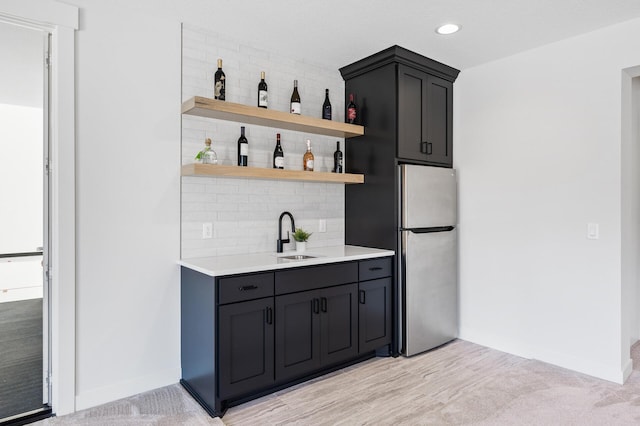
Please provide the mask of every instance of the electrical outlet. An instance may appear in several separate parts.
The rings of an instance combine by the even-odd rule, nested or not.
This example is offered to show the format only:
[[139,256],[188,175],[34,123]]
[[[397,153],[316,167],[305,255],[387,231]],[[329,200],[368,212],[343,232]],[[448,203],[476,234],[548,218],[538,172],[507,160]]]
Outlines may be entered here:
[[595,240],[599,239],[599,224],[597,223],[588,223],[587,226],[587,238],[590,239],[595,239]]
[[319,233],[323,233],[326,232],[326,220],[324,219],[320,219],[319,222],[318,231]]
[[213,235],[213,224],[211,223],[203,223],[202,236],[203,239],[211,239]]

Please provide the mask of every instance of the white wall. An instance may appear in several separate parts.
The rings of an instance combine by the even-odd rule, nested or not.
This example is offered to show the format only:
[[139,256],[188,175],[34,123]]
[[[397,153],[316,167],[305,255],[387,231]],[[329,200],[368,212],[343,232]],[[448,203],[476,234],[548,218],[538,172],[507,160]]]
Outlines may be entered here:
[[[285,182],[266,180],[190,177],[184,177],[182,181],[182,258],[244,253],[275,252],[279,216],[284,210],[293,213],[296,226],[313,233],[308,243],[309,248],[344,244],[344,184]],[[249,105],[257,105],[257,88],[261,71],[266,71],[270,110],[288,111],[294,79],[297,79],[302,103],[302,114],[320,118],[326,89],[330,90],[333,121],[344,121],[344,83],[337,69],[290,57],[254,47],[228,34],[223,36],[210,29],[185,24],[183,31],[183,99],[198,96],[213,97],[213,78],[218,57],[223,59],[223,69],[227,78],[226,101]],[[302,170],[302,158],[306,148],[305,140],[311,139],[315,162],[315,170],[329,172],[333,166],[333,153],[339,140],[344,153],[344,139],[246,124],[184,115],[182,122],[182,164],[193,163],[195,154],[203,148],[205,138],[210,138],[220,164],[237,164],[237,140],[240,135],[240,126],[245,125],[249,146],[249,166],[271,168],[277,132],[281,134],[281,141],[284,152],[286,169]],[[205,222],[213,223],[214,233],[212,239],[202,239],[202,227]],[[326,219],[326,232],[319,233],[319,219]],[[294,249],[294,244],[285,245],[285,250]],[[287,218],[284,223],[285,229],[291,229]]]
[[180,156],[180,25],[175,19],[165,19],[98,0],[80,0],[73,2],[80,7],[80,28],[76,36],[77,207],[76,410],[176,382],[179,378],[179,279],[176,261],[179,257]]
[[[179,334],[179,279],[176,261],[180,256],[180,147],[181,30],[178,17],[170,15],[170,6],[161,7],[155,2],[104,2],[96,0],[75,0],[80,10],[80,28],[76,35],[77,161],[77,264],[76,411],[85,408],[177,382],[180,377]],[[240,179],[218,185],[220,179],[193,179],[184,180],[186,193],[238,191],[243,198],[260,186],[277,196],[270,204],[282,201],[282,208],[290,208],[302,226],[306,215],[296,210],[301,196],[316,206],[335,199],[335,206],[311,213],[327,218],[326,244],[343,242],[343,189],[341,185],[279,183],[264,184]],[[302,82],[307,74],[314,79],[305,87],[320,89],[319,94],[301,93],[310,105],[321,106],[326,86],[336,95],[331,98],[336,119],[342,118],[343,102],[336,94],[344,90],[337,69],[325,80],[318,77],[324,73],[323,68],[314,64],[298,63],[290,59],[280,67],[277,62],[288,58],[274,55],[267,76],[274,107],[289,102],[291,78],[279,88],[278,70],[288,68]],[[185,158],[193,156],[211,131],[217,149],[221,134],[229,151],[235,147],[239,125],[200,119],[201,126],[192,132],[185,126]],[[225,70],[230,78],[241,68],[240,64],[247,56],[245,50],[228,53],[223,51],[205,52],[211,61],[203,78],[205,83],[218,56],[225,58]],[[261,129],[250,127],[250,133],[254,154],[260,151],[263,163],[274,142],[271,136],[260,139]],[[275,219],[270,218],[258,240],[244,239],[253,247],[275,245]],[[250,213],[261,205],[236,200],[241,225],[259,222]],[[209,217],[205,220],[218,221],[214,236],[233,233],[238,222],[226,223],[222,216]],[[314,137],[314,148],[321,158],[333,152],[335,142]],[[262,71],[260,60],[266,52],[254,50],[245,64]],[[209,42],[218,47],[221,43],[242,44],[231,37],[209,36]],[[231,89],[230,101],[251,104],[249,91],[240,96]],[[286,153],[302,156],[303,146],[288,147],[284,141]],[[185,87],[185,98],[194,94],[211,96],[205,93]],[[247,79],[253,87],[258,81],[252,73]],[[222,253],[217,246],[207,254]],[[327,160],[318,161],[326,168]],[[317,219],[307,224],[317,226]]]
[[[163,16],[167,10],[108,5],[96,0],[79,0],[81,26],[77,34],[77,200],[78,204],[77,365],[76,410],[179,381],[180,375],[179,344],[179,281],[176,261],[180,256],[180,141],[181,33],[178,19]],[[300,225],[315,229],[319,215],[327,219],[327,233],[315,240],[318,245],[343,243],[343,185],[262,182],[237,180],[188,178],[183,181],[185,203],[222,206],[203,218],[186,216],[185,238],[196,242],[185,249],[192,255],[274,250],[279,209],[291,209]],[[302,63],[255,49],[232,38],[194,27],[193,37],[185,37],[185,98],[194,95],[208,96],[215,59],[222,56],[229,81],[244,72],[242,79],[229,87],[229,101],[251,104],[260,70],[266,69],[273,109],[288,105],[293,77],[308,83],[301,95],[309,108],[322,106],[325,86],[331,89],[335,119],[343,118],[342,81],[337,70],[329,71],[315,64]],[[234,156],[240,123],[226,123],[208,119],[186,118],[184,128],[183,161],[190,161],[207,137],[212,137],[222,160],[229,163]],[[266,165],[273,149],[275,130],[248,126],[253,165]],[[286,159],[292,164],[304,151],[300,132],[282,132]],[[335,145],[335,139],[311,136],[319,164],[326,169]],[[199,247],[202,220],[214,221],[214,239],[205,241],[214,245]]]
[[0,66],[0,81],[2,85],[0,92],[0,104],[18,105],[42,109],[43,101],[44,57],[43,53],[45,43],[44,32],[11,24],[0,22],[0,57],[5,64],[11,64],[11,66]]
[[[621,265],[621,180],[621,69],[640,64],[640,20],[634,20],[463,71],[455,85],[455,167],[459,169],[460,189],[460,250],[461,338],[527,357],[531,357],[621,383],[630,366],[628,340],[622,341],[622,319]],[[600,224],[600,239],[586,239],[587,224],[591,222]]]

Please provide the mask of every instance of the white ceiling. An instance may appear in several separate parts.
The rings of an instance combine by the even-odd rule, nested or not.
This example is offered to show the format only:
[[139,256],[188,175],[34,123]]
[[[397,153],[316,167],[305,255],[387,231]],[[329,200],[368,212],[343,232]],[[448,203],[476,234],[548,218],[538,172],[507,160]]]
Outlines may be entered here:
[[[131,2],[119,0],[130,7],[153,4],[181,20],[210,28],[221,34],[228,34],[235,39],[251,41],[258,47],[338,68],[396,44],[462,70],[483,63],[640,16],[640,0],[356,0],[271,0],[267,1],[245,0],[156,0]],[[462,25],[462,30],[454,35],[444,36],[435,34],[435,27],[446,22],[454,22]]]

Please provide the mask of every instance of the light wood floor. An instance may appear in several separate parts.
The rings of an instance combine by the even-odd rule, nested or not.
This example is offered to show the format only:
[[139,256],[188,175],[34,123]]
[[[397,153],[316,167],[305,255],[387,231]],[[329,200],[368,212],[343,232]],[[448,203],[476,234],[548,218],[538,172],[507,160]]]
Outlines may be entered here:
[[549,365],[538,361],[524,359],[463,341],[457,340],[436,350],[410,358],[377,358],[297,386],[230,409],[222,419],[226,425],[268,425],[275,424],[333,425],[464,424],[509,425],[579,425],[640,424],[640,372],[635,370],[628,382],[622,386]]

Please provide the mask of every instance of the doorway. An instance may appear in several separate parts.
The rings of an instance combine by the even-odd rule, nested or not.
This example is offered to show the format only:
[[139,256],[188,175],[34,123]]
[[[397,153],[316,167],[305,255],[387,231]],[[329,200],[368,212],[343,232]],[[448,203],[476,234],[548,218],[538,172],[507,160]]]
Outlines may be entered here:
[[621,277],[622,284],[621,290],[621,362],[624,381],[628,378],[633,368],[632,353],[638,351],[637,343],[640,339],[640,66],[622,69],[621,142]]
[[0,196],[2,200],[0,211],[0,421],[50,410],[49,373],[50,369],[49,340],[49,281],[48,267],[51,254],[49,247],[49,191],[48,168],[49,151],[48,134],[49,67],[50,33],[42,29],[0,20],[0,53],[4,66],[0,68]]

